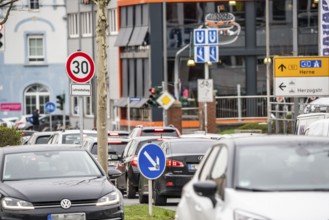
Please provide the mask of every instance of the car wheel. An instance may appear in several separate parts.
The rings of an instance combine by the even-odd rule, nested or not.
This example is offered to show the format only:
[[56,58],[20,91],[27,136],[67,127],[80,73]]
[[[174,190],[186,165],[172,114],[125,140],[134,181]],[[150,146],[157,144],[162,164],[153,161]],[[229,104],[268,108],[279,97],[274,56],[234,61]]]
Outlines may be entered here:
[[128,176],[126,183],[127,181],[127,197],[130,198],[135,198],[136,196],[136,190],[134,186],[132,184]]
[[148,195],[144,195],[144,189],[143,185],[141,181],[142,181],[142,178],[140,178],[139,184],[139,188],[138,192],[139,196],[139,203],[141,204],[148,203]]
[[167,197],[162,195],[159,195],[158,191],[157,190],[153,190],[153,195],[154,205],[157,206],[161,206],[166,205],[167,201]]

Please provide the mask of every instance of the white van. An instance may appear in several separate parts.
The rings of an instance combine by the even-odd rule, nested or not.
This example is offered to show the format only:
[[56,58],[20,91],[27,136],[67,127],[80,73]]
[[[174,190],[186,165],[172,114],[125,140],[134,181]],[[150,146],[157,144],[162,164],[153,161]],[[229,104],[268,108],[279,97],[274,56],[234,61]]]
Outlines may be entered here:
[[329,113],[321,112],[323,113],[319,112],[321,113],[314,113],[302,114],[297,116],[296,130],[296,134],[299,135],[305,135],[305,132],[309,125],[314,122],[320,120],[329,118]]
[[324,136],[328,137],[329,135],[329,119],[322,119],[311,123],[306,129],[305,131],[305,135],[310,136]]

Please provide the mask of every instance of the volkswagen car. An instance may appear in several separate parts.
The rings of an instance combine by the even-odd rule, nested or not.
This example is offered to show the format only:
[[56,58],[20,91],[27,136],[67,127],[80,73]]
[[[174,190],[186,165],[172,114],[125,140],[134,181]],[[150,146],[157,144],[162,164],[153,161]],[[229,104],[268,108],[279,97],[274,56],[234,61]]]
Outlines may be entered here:
[[21,219],[28,220],[95,220],[124,219],[123,204],[123,200],[121,192],[115,188],[110,181],[110,177],[115,177],[110,171],[107,175],[101,167],[89,152],[79,146],[49,145],[31,145],[29,146],[22,146],[6,147],[0,148],[0,171],[1,175],[0,190],[0,202],[1,206],[0,213],[0,219],[5,220]]

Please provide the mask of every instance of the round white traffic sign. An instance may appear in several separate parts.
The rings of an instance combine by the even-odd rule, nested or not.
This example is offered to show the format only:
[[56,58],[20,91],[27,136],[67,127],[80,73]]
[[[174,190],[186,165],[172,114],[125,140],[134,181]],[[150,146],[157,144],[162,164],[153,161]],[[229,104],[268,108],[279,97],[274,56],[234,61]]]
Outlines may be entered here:
[[68,75],[71,80],[77,83],[85,83],[89,82],[92,78],[94,74],[95,70],[95,65],[93,59],[87,54],[83,52],[79,51],[71,54],[68,58],[66,64],[66,71]]

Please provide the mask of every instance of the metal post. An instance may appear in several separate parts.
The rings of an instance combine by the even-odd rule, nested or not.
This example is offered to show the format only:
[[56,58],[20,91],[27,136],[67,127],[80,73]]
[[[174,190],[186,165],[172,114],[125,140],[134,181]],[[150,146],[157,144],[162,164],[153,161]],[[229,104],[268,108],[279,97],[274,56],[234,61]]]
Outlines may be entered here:
[[237,86],[238,101],[237,105],[238,103],[238,120],[241,121],[242,119],[242,114],[241,99],[241,88],[239,83]]
[[270,56],[269,58],[270,47],[269,42],[270,44],[269,37],[269,0],[266,0],[266,40],[266,72],[267,90],[267,116],[268,130],[268,134],[270,134],[272,133],[271,122],[271,113],[270,96],[270,61],[269,63]]
[[184,47],[177,51],[175,56],[174,71],[174,87],[175,85],[174,91],[176,100],[179,100],[179,92],[178,88],[179,80],[179,57],[182,52],[188,48],[189,48],[191,43],[184,46]]
[[128,96],[127,101],[127,112],[128,126],[128,132],[130,132],[131,128],[130,120],[131,122],[130,115],[130,99]]
[[[298,56],[298,28],[297,11],[297,0],[293,0],[293,56]],[[294,112],[293,116],[294,122],[296,122],[298,113],[299,103],[299,99],[300,98],[296,97],[294,99]]]
[[[206,134],[208,130],[207,128],[208,124],[208,119],[207,106],[207,102],[204,102],[204,118],[205,130]],[[208,62],[205,62],[205,80],[208,80],[209,78],[209,66]],[[213,95],[212,92],[211,90],[211,95]]]
[[49,114],[50,124],[50,131],[52,131],[52,116],[53,115]]
[[[163,91],[167,91],[168,89],[168,80],[167,61],[167,35],[166,16],[166,1],[164,0],[163,3],[163,17],[162,15],[163,21],[162,19],[163,23],[163,64],[164,78],[163,87]],[[168,124],[167,114],[167,110],[163,109],[163,122],[164,126],[167,126]]]
[[149,216],[152,216],[152,196],[153,198],[152,193],[152,180],[150,179],[148,179],[148,202],[149,212]]
[[79,119],[80,135],[80,144],[83,144],[83,97],[78,97],[79,101]]

